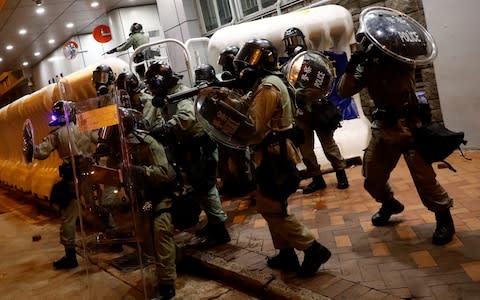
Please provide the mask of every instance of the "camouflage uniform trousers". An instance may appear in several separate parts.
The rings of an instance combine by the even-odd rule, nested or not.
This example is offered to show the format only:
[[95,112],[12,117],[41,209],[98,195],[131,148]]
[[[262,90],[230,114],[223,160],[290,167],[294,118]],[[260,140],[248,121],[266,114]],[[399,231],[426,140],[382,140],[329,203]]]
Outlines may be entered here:
[[346,163],[334,138],[334,131],[328,131],[314,130],[309,124],[307,116],[304,118],[297,118],[297,125],[303,130],[305,138],[305,142],[299,146],[302,155],[302,159],[306,167],[306,173],[310,176],[316,176],[321,175],[321,168],[318,162],[317,157],[314,151],[314,134],[315,132],[320,142],[325,155],[327,159],[331,164],[334,171],[345,169]]
[[394,127],[388,128],[383,128],[372,125],[372,135],[368,146],[364,153],[363,174],[365,178],[364,187],[376,201],[381,203],[389,200],[393,198],[393,191],[388,181],[390,174],[397,164],[402,154],[408,167],[417,190],[422,202],[427,209],[434,212],[442,211],[452,206],[453,201],[436,179],[436,175],[431,164],[427,164],[421,157],[416,150],[407,147],[412,141],[412,136],[410,130],[403,121],[399,121]]

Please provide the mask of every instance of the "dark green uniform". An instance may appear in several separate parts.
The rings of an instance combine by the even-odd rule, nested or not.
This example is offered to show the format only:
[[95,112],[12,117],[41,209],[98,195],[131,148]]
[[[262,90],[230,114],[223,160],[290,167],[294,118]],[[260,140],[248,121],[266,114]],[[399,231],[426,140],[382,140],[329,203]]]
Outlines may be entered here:
[[354,74],[345,73],[338,86],[338,94],[345,96],[352,96],[366,87],[377,109],[387,112],[389,116],[376,119],[372,123],[372,136],[364,155],[363,166],[363,173],[365,177],[364,187],[377,202],[383,203],[393,198],[393,191],[388,182],[390,174],[395,167],[401,155],[403,155],[423,204],[430,210],[434,212],[443,211],[452,206],[452,200],[436,179],[436,175],[431,165],[426,163],[415,150],[410,148],[413,141],[411,129],[420,126],[421,122],[419,118],[404,115],[406,107],[414,111],[418,104],[418,100],[415,93],[415,66],[398,62],[391,58],[386,60],[370,59],[366,63],[358,65]]
[[[195,150],[204,141],[208,141],[209,138],[204,131],[202,126],[197,121],[195,115],[193,99],[189,98],[173,104],[168,104],[162,108],[162,115],[164,119],[172,127],[179,144],[179,149],[184,155],[178,159],[182,168],[186,173],[186,182],[194,186],[194,192],[199,202],[200,206],[205,212],[209,224],[217,224],[224,223],[227,217],[221,205],[220,197],[214,181],[210,182],[205,190],[199,188],[204,184],[195,182],[200,178],[193,177],[203,177],[201,178],[211,177],[216,181],[216,164],[218,161],[218,150],[206,151],[202,151],[204,157],[196,157],[196,154],[192,155],[191,150]],[[198,172],[187,172],[196,166],[199,159],[206,160],[210,160],[215,163],[206,169],[204,174],[198,174]],[[173,94],[189,88],[184,85],[178,84],[168,91],[168,94]]]
[[[40,144],[35,146],[34,153],[34,158],[42,160],[48,158],[53,151],[57,150],[59,156],[65,164],[71,164],[71,155],[77,156],[90,157],[92,156],[98,136],[95,132],[83,133],[78,131],[77,126],[72,123],[70,126],[72,137],[72,154],[70,151],[68,130],[67,126],[63,126],[50,132],[43,140]],[[65,247],[74,248],[75,244],[76,221],[79,211],[78,202],[75,196],[73,199],[64,199],[68,204],[65,208],[61,209],[62,217],[62,223],[60,229],[60,241]],[[80,191],[83,197],[87,197],[92,196],[88,193],[90,185],[86,182],[80,182]],[[70,188],[74,191],[73,181]],[[65,197],[70,197],[70,195],[65,195]]]
[[141,131],[135,131],[127,136],[127,142],[129,146],[129,152],[132,157],[132,163],[139,169],[135,172],[132,172],[137,194],[137,200],[141,201],[140,206],[145,202],[150,201],[153,205],[154,214],[153,225],[153,242],[156,259],[156,273],[159,284],[166,285],[173,285],[176,278],[176,268],[175,264],[176,250],[176,246],[174,238],[174,227],[172,223],[172,217],[169,209],[172,203],[171,194],[172,183],[175,179],[176,174],[173,168],[168,162],[164,147],[160,144],[152,137]]

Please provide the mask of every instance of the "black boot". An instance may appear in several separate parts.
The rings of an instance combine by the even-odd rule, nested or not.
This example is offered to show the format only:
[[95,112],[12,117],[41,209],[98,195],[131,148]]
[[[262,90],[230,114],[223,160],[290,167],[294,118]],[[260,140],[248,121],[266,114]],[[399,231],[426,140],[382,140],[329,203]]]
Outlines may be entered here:
[[454,223],[449,209],[441,212],[435,213],[437,223],[435,231],[432,238],[432,243],[435,245],[444,245],[452,241],[455,230]]
[[313,177],[312,181],[307,187],[303,189],[303,194],[309,194],[314,192],[320,189],[324,189],[326,188],[326,184],[324,180],[322,175],[318,175],[318,176]]
[[290,272],[297,271],[300,266],[298,258],[293,248],[289,248],[285,249],[280,249],[279,254],[273,257],[267,257],[267,266],[273,269],[278,269],[284,271]]
[[346,173],[344,169],[342,169],[336,171],[337,184],[337,188],[340,189],[345,189],[349,187],[349,183],[347,178]]
[[66,255],[60,259],[54,262],[53,263],[53,267],[57,270],[71,269],[77,267],[78,263],[76,257],[75,248],[65,248],[65,251]]
[[158,285],[151,300],[165,300],[172,299],[175,295],[176,294],[174,285]]
[[200,242],[200,247],[205,248],[209,248],[224,244],[225,244],[231,241],[231,238],[225,226],[224,222],[217,224],[211,224],[210,227],[209,232],[205,241],[201,243]]
[[315,240],[312,245],[303,252],[305,252],[304,259],[300,268],[297,272],[297,277],[304,278],[314,276],[317,271],[321,265],[328,261],[331,256],[331,252],[327,248],[320,244]]
[[195,236],[198,237],[202,237],[206,236],[211,232],[211,228],[210,223],[207,223],[205,226],[195,232]]
[[372,216],[371,220],[373,225],[376,226],[382,226],[387,225],[391,216],[391,215],[401,213],[404,209],[404,205],[397,200],[393,198],[392,199],[383,203],[379,211]]

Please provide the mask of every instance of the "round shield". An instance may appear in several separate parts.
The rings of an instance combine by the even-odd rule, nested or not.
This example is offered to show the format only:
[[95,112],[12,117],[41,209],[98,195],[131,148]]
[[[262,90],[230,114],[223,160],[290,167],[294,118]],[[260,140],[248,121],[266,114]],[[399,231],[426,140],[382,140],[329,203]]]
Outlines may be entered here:
[[255,131],[255,127],[247,112],[249,108],[242,105],[241,95],[235,92],[225,88],[212,88],[211,92],[206,94],[202,93],[195,99],[195,111],[197,119],[207,133],[216,141],[232,148],[243,149],[247,147],[249,139]]
[[331,92],[335,83],[335,69],[329,59],[319,51],[307,50],[296,55],[287,65],[286,77],[289,84],[295,88],[296,93],[307,94],[309,99],[316,100],[328,96]]
[[419,23],[407,15],[403,13],[393,9],[382,7],[371,7],[362,11],[359,18],[360,26],[357,36],[364,34],[368,40],[386,54],[398,60],[406,63],[419,65],[431,63],[437,55],[437,50],[435,42],[433,38],[427,30]]
[[34,133],[33,126],[30,120],[31,119],[26,119],[23,126],[23,144],[22,148],[24,160],[26,163],[30,163],[33,161],[34,149]]

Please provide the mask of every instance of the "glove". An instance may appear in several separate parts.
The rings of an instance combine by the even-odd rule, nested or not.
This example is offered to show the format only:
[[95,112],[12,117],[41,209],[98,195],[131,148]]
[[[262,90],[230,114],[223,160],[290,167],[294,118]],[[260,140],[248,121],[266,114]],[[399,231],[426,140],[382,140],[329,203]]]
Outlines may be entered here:
[[367,54],[363,51],[357,51],[353,53],[352,54],[349,61],[348,62],[345,69],[345,73],[354,74],[356,69],[358,65],[362,64],[367,58]]
[[111,154],[111,146],[106,143],[99,143],[97,146],[95,151],[93,155],[96,159],[98,159],[102,157],[107,156]]
[[171,141],[174,134],[173,131],[173,127],[170,123],[165,123],[165,124],[150,131],[150,135],[163,144],[168,144],[170,140]]
[[[144,177],[145,173],[145,168],[144,166],[131,164],[130,167],[130,173],[133,179],[136,179],[136,181],[142,181]],[[127,168],[125,164],[121,162],[120,167],[121,169],[124,174],[128,173],[127,172]]]
[[154,96],[154,98],[152,100],[152,105],[155,107],[159,108],[163,108],[167,103],[166,98],[163,96]]
[[138,179],[142,180],[142,179],[145,174],[145,168],[144,166],[136,165],[130,165],[131,175]]
[[116,52],[117,52],[116,48],[114,48],[106,52],[108,54],[112,54]]

